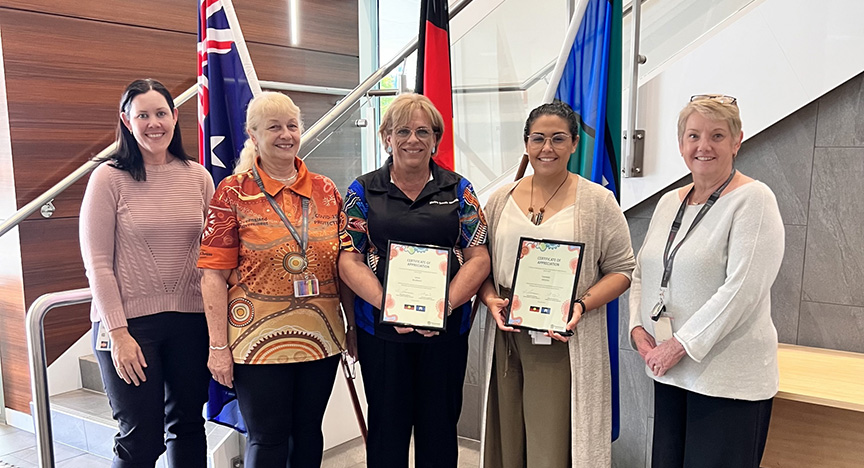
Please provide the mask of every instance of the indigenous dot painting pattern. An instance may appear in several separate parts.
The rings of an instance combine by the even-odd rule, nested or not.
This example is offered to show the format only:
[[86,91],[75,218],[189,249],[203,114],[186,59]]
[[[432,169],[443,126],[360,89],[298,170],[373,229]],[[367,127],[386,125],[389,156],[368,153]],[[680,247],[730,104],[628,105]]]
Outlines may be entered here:
[[339,230],[346,224],[341,197],[332,181],[324,176],[308,172],[302,161],[295,160],[299,175],[292,187],[285,187],[258,168],[265,188],[274,198],[298,232],[302,233],[302,197],[309,197],[309,246],[306,253],[307,270],[318,278],[320,295],[311,297],[294,298],[294,280],[302,278],[303,257],[299,245],[271,207],[255,182],[251,171],[226,177],[219,185],[211,202],[203,237],[198,266],[203,268],[236,270],[229,281],[228,316],[228,336],[235,362],[245,364],[270,364],[300,362],[325,358],[338,353],[344,346],[344,329],[340,311],[336,262],[339,246]]

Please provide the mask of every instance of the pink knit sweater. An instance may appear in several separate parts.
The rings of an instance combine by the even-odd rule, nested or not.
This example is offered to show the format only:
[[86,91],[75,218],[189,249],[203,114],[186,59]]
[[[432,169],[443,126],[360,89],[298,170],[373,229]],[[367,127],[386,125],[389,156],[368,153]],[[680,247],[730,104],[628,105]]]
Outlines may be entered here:
[[146,167],[147,181],[135,181],[127,172],[103,164],[92,173],[82,203],[79,224],[80,246],[92,294],[91,321],[101,321],[108,330],[126,326],[128,319],[169,311],[203,313],[199,271],[196,267],[201,235],[209,202],[214,192],[213,180],[202,166],[194,162],[187,164],[175,159],[168,164]]

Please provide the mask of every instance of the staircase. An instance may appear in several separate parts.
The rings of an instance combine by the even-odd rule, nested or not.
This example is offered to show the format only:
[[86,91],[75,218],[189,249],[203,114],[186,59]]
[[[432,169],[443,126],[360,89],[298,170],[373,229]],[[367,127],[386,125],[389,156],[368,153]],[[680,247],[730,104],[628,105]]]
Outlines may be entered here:
[[[93,355],[87,355],[79,358],[78,362],[83,388],[51,396],[51,410],[52,426],[55,442],[61,443],[109,460],[113,457],[113,438],[117,431],[117,425],[113,419],[108,399],[104,392],[97,361]],[[208,468],[230,468],[236,467],[234,458],[240,448],[240,436],[231,429],[207,421],[205,425],[208,449]],[[157,468],[167,468],[164,454],[157,463]]]

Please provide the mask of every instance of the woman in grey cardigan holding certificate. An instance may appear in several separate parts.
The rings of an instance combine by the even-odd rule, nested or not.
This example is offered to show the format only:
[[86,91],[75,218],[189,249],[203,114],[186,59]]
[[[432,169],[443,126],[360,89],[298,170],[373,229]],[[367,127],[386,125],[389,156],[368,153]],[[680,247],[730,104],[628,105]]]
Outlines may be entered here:
[[654,437],[652,463],[654,467],[711,467],[758,468],[765,446],[773,398],[778,389],[777,336],[770,314],[770,290],[779,269],[784,249],[784,229],[774,194],[767,186],[733,169],[743,136],[736,98],[719,95],[696,95],[680,113],[678,123],[679,148],[695,183],[665,194],[658,203],[637,260],[630,300],[630,333],[632,344],[644,359],[647,373],[655,382]]
[[[605,305],[628,289],[634,262],[627,223],[611,191],[567,171],[567,164],[578,143],[579,126],[577,117],[566,103],[543,104],[531,112],[525,126],[524,137],[527,154],[535,174],[498,190],[490,198],[485,209],[488,218],[492,273],[477,294],[489,310],[484,345],[487,375],[480,465],[488,468],[590,466],[611,466],[611,395]],[[571,319],[565,327],[574,334],[568,337],[556,332],[530,332],[509,326],[507,320],[510,291],[521,237],[584,243],[582,265],[578,280]]]

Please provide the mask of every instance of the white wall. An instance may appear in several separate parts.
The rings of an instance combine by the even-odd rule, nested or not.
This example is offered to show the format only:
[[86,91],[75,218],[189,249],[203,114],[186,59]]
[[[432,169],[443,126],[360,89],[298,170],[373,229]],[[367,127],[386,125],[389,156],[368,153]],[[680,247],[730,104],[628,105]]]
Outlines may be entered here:
[[716,92],[736,96],[739,101],[745,139],[758,133],[864,70],[864,29],[860,20],[864,15],[864,3],[859,0],[762,0],[743,10],[709,37],[705,37],[640,81],[637,127],[646,131],[643,177],[622,179],[621,207],[626,210],[656,193],[688,173],[677,147],[677,114],[693,94]]

